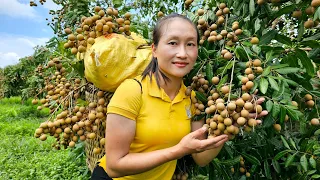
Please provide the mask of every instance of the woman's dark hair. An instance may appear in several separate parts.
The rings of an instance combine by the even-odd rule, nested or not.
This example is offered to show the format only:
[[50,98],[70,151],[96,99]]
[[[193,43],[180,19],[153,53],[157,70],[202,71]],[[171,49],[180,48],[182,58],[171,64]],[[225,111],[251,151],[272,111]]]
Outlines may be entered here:
[[[199,44],[200,37],[199,32],[197,28],[193,22],[188,18],[184,16],[179,14],[174,13],[160,19],[155,26],[153,32],[153,42],[156,47],[157,47],[162,34],[162,29],[163,25],[167,24],[171,20],[175,18],[180,18],[185,20],[192,24],[195,29],[197,33],[197,44]],[[150,82],[152,80],[152,76],[153,72],[155,74],[155,78],[158,86],[160,89],[160,75],[164,80],[166,84],[170,80],[164,73],[160,71],[158,64],[157,58],[153,57],[152,56],[152,60],[143,72],[142,75],[142,81],[148,74],[150,78]]]

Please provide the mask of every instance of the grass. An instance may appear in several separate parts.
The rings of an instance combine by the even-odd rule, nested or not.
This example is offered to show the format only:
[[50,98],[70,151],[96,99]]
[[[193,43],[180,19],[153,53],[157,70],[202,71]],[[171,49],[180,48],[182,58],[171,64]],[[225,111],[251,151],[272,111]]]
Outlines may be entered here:
[[13,98],[7,98],[0,100],[0,179],[26,179],[34,180],[71,179],[89,179],[90,173],[85,164],[85,158],[82,144],[78,144],[74,150],[67,149],[57,150],[53,149],[51,145],[54,143],[55,139],[50,137],[45,141],[43,142],[33,137],[34,132],[41,122],[43,122],[48,115],[48,110],[39,111],[35,109],[38,107],[31,105],[31,99],[21,104],[21,98],[15,97]]

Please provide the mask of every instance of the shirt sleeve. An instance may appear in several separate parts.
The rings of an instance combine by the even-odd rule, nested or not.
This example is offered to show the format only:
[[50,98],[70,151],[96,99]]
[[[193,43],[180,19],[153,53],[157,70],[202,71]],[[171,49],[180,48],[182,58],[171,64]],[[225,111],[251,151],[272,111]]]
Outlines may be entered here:
[[139,83],[132,79],[127,79],[117,88],[112,98],[111,99],[109,104],[107,108],[107,114],[111,113],[116,114],[123,116],[132,120],[136,120],[137,117],[139,113],[141,105],[141,98],[142,94],[141,89]]

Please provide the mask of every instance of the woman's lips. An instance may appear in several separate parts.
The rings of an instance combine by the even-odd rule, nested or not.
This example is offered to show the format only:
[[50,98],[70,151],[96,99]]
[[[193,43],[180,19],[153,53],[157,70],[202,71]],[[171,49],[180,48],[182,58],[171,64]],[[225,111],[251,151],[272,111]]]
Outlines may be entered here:
[[182,68],[188,65],[188,63],[180,62],[173,62],[174,65],[180,68]]

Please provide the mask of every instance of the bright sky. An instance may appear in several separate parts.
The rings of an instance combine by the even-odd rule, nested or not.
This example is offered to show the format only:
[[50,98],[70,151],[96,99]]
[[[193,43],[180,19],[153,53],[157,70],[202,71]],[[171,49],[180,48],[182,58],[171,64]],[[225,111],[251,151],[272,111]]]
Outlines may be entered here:
[[53,0],[47,0],[47,2],[42,5],[36,1],[38,5],[37,7],[30,7],[29,4],[30,0],[0,0],[0,57],[0,67],[2,68],[8,65],[16,64],[20,58],[27,56],[32,55],[34,51],[33,48],[37,45],[43,45],[53,36],[53,32],[51,28],[47,24],[46,18],[51,19],[51,15],[48,14],[50,9],[56,10],[59,7],[51,1]]

